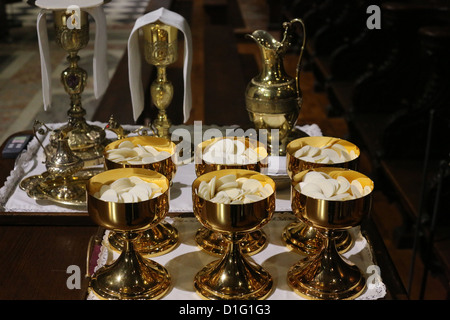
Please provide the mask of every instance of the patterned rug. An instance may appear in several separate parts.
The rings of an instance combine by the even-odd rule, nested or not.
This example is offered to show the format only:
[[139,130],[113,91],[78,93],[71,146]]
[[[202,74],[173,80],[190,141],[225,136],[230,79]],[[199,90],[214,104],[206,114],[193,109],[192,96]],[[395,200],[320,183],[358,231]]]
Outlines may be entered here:
[[[52,67],[53,104],[50,110],[44,111],[42,99],[39,48],[36,29],[36,18],[40,9],[30,6],[25,2],[20,2],[7,5],[8,18],[20,22],[22,26],[11,29],[9,39],[0,43],[0,141],[4,141],[9,135],[17,131],[31,129],[35,119],[48,123],[61,122],[67,121],[67,112],[69,108],[69,99],[60,82],[61,71],[67,66],[66,59],[66,53],[57,45],[52,37],[53,24],[49,21],[48,26],[50,41],[50,52]],[[129,34],[137,18],[143,14],[149,0],[114,0],[104,6],[107,23],[108,49],[107,62],[111,78],[125,50]],[[87,112],[86,119],[90,118],[95,111],[98,103],[93,94],[92,71],[93,46],[95,33],[95,25],[91,24],[91,37],[88,46],[79,52],[80,60],[78,64],[88,72],[88,82],[82,96],[82,103]]]

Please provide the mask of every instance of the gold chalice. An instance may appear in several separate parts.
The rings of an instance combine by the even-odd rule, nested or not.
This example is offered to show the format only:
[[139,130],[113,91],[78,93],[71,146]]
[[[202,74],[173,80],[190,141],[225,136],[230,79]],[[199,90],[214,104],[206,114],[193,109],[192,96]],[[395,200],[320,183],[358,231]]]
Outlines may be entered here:
[[[75,28],[69,28],[67,23],[73,14],[65,10],[54,10],[55,38],[58,45],[63,49],[68,52],[67,60],[70,65],[61,73],[61,80],[70,98],[70,108],[68,111],[68,123],[60,128],[68,137],[70,149],[85,162],[85,166],[99,164],[103,160],[102,153],[105,141],[105,133],[103,129],[97,126],[87,124],[85,118],[86,112],[81,103],[81,97],[84,90],[87,78],[87,72],[77,65],[79,60],[78,51],[86,47],[89,41],[89,15],[81,9],[79,17],[79,25]],[[52,143],[47,147],[52,149]]]
[[[140,168],[125,168],[108,170],[96,175],[90,179],[87,188],[87,202],[88,212],[93,221],[106,229],[121,233],[124,239],[123,250],[120,255],[112,264],[104,266],[93,274],[90,281],[90,287],[96,295],[104,299],[158,299],[165,295],[169,289],[171,282],[170,274],[163,266],[149,259],[143,258],[141,254],[135,250],[135,242],[143,231],[151,228],[164,219],[169,209],[169,183],[167,178],[157,172]],[[148,182],[155,183],[161,187],[163,191],[159,196],[142,201],[125,203],[100,200],[95,194],[105,185],[123,178],[135,177],[136,176]]]
[[[341,167],[356,170],[358,166],[360,151],[358,147],[350,142],[339,138],[319,136],[307,137],[297,139],[289,143],[287,147],[286,159],[287,173],[291,180],[298,173],[308,169],[323,167]],[[282,234],[282,238],[288,247],[301,253],[309,255],[317,253],[322,246],[323,238],[317,235],[317,230],[312,226],[306,223],[300,217],[300,221],[291,223],[285,227]],[[311,146],[311,152],[314,152],[315,148],[322,148],[322,151],[327,146],[334,146],[334,149],[343,151],[348,153],[348,157],[344,158],[344,155],[338,162],[332,163],[322,163],[314,161],[313,157],[304,156],[300,158],[297,152],[303,148],[307,148]],[[340,253],[346,252],[353,245],[353,240],[347,231],[342,231],[336,241],[337,248]],[[317,160],[321,157],[316,154]]]
[[[175,176],[177,168],[176,165],[176,147],[174,143],[164,138],[142,135],[144,136],[133,136],[117,140],[107,145],[104,150],[105,166],[106,170],[121,168],[141,168],[158,172],[167,178],[170,184]],[[155,256],[169,252],[177,246],[179,238],[178,230],[169,223],[162,221],[153,227],[142,232],[140,238],[134,242],[137,251],[144,255]],[[115,151],[125,150],[128,142],[137,148],[138,152],[145,152],[145,147],[150,147],[154,149],[162,154],[161,159],[149,156],[149,158],[135,156],[135,162],[123,160],[126,158],[111,158]],[[108,239],[109,242],[114,249],[121,251],[123,247],[123,237],[119,234],[115,232],[111,232]],[[120,148],[120,146],[125,146],[124,148]]]
[[[268,168],[268,154],[265,146],[258,141],[243,137],[224,137],[223,139],[229,139],[242,142],[246,148],[252,148],[258,156],[258,160],[254,162],[245,164],[221,163],[215,163],[204,159],[203,155],[205,151],[215,143],[220,142],[222,138],[213,138],[205,141],[198,145],[195,151],[195,169],[197,177],[209,172],[226,169],[244,169],[256,171],[263,173],[267,172]],[[202,227],[197,231],[195,239],[197,244],[206,251],[221,256],[227,248],[227,239],[222,233]],[[261,230],[256,230],[246,234],[240,244],[243,253],[252,255],[257,253],[263,249],[267,240],[266,234]]]
[[[348,169],[329,167],[322,167],[303,171],[294,176],[292,183],[292,209],[296,216],[316,228],[318,236],[323,237],[322,246],[317,254],[304,258],[290,268],[287,275],[289,285],[298,295],[311,299],[352,299],[358,297],[366,287],[366,279],[358,267],[344,260],[338,252],[336,246],[336,239],[340,237],[338,233],[361,224],[363,218],[369,214],[371,208],[373,184],[372,180],[359,172]],[[357,180],[363,188],[370,188],[364,195],[348,200],[331,200],[315,198],[311,196],[307,196],[297,189],[296,185],[310,171],[325,173],[333,178],[344,177],[349,181]]]
[[226,251],[220,259],[209,264],[197,273],[194,280],[194,285],[198,294],[204,299],[221,300],[240,299],[244,300],[255,299],[264,299],[270,295],[273,285],[273,279],[267,271],[249,259],[242,252],[242,247],[239,243],[248,233],[260,229],[271,220],[275,207],[275,191],[267,197],[255,202],[236,204],[219,203],[204,199],[199,191],[202,181],[209,182],[215,177],[219,178],[232,174],[239,178],[251,178],[259,180],[264,185],[269,184],[271,188],[275,190],[275,184],[273,180],[259,172],[241,169],[226,169],[207,173],[199,177],[193,182],[192,189],[194,214],[203,226],[220,233],[228,239]]
[[144,57],[148,63],[155,66],[157,71],[156,78],[151,85],[150,91],[153,102],[158,110],[158,115],[153,124],[156,130],[157,136],[170,139],[170,132],[171,122],[167,115],[166,110],[169,106],[172,100],[174,92],[173,86],[171,82],[167,77],[166,68],[177,60],[178,56],[178,29],[172,26],[159,22],[152,23],[142,26],[144,42]]

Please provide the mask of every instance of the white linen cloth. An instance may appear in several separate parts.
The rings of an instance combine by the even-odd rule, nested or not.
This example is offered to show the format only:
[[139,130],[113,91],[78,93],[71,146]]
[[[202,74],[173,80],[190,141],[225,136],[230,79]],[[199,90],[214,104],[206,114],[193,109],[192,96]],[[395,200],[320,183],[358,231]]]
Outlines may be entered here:
[[184,87],[183,114],[185,123],[189,118],[192,105],[191,81],[190,77],[192,64],[192,39],[190,27],[184,17],[176,13],[164,8],[160,8],[144,15],[137,19],[129,37],[128,44],[128,56],[129,80],[134,120],[136,121],[144,109],[144,94],[142,82],[141,67],[142,62],[139,43],[139,29],[146,25],[159,21],[167,25],[175,27],[183,33],[185,42],[184,51],[184,63],[183,67]]
[[72,0],[37,0],[35,4],[42,9],[38,14],[37,21],[37,30],[40,56],[42,81],[42,92],[43,96],[44,110],[50,109],[52,102],[52,93],[51,76],[52,70],[51,66],[47,28],[47,13],[53,10],[63,10],[72,5],[77,5],[81,10],[85,11],[95,20],[95,37],[93,64],[94,94],[97,99],[103,95],[109,83],[109,77],[106,59],[107,48],[106,17],[102,6],[103,0],[76,1]]
[[[195,241],[195,233],[201,226],[196,218],[183,218],[177,217],[173,218],[167,217],[166,221],[172,224],[179,231],[179,245],[168,253],[154,257],[146,257],[164,266],[171,276],[172,287],[162,300],[201,300],[200,296],[195,292],[193,281],[196,274],[209,263],[217,260],[220,258],[209,254],[199,248]],[[281,239],[282,232],[286,225],[296,220],[292,213],[275,213],[272,219],[262,229],[268,237],[268,245],[258,253],[249,258],[267,270],[274,279],[274,290],[267,300],[307,300],[296,294],[289,286],[286,280],[286,276],[290,267],[305,257],[305,256],[288,249]],[[367,286],[357,300],[374,300],[383,298],[386,294],[386,287],[382,280],[382,270],[378,272],[379,277],[374,277],[376,267],[371,249],[366,239],[361,233],[359,226],[348,230],[354,241],[354,245],[342,255],[349,263],[357,266],[365,276],[367,280]],[[120,253],[111,247],[108,242],[109,231],[107,230],[104,235],[100,253],[94,271],[105,265],[111,263],[118,258]],[[91,291],[87,296],[87,300],[99,300],[98,296]]]

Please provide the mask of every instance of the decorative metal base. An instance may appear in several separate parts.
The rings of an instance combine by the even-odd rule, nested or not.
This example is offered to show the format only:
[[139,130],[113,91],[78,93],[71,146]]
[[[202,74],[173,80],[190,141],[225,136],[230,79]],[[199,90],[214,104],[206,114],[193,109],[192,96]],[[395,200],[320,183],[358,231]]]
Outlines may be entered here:
[[90,280],[90,287],[96,295],[103,299],[114,300],[148,299],[148,300],[161,298],[168,292],[171,282],[171,278],[167,270],[161,265],[153,261],[144,258],[137,252],[134,249],[123,251],[116,261],[110,265],[104,266],[97,271]]
[[366,286],[366,282],[365,278],[357,266],[351,265],[344,260],[337,251],[334,240],[330,239],[324,239],[325,246],[318,254],[301,260],[289,269],[287,277],[289,286],[299,295],[307,299],[328,300],[335,300],[354,299],[363,293]]
[[[198,246],[207,252],[212,254],[221,256],[225,253],[228,246],[228,241],[221,233],[210,230],[202,226],[196,233],[195,240]],[[267,244],[267,237],[265,233],[260,230],[256,230],[258,231],[251,232],[245,235],[243,239],[239,243],[241,250],[242,254],[252,255],[256,254],[265,248]]]
[[265,299],[271,294],[273,287],[273,280],[270,274],[260,266],[249,260],[241,253],[239,244],[229,241],[227,252],[220,260],[210,263],[204,268],[198,272],[194,279],[194,286],[198,295],[204,299],[215,300],[260,300]]
[[[287,247],[302,254],[309,255],[309,256],[317,254],[321,249],[323,245],[322,237],[319,236],[317,230],[313,227],[306,224],[300,221],[291,223],[285,227],[282,234],[282,238]],[[341,231],[336,241],[336,246],[339,253],[346,253],[353,245],[354,241],[348,231]]]
[[[143,231],[140,236],[135,242],[135,248],[141,255],[154,257],[165,254],[173,250],[179,243],[179,237],[178,230],[169,223],[165,222],[161,222],[153,228]],[[122,252],[124,238],[119,234],[115,232],[110,232],[108,240],[113,249]]]
[[75,206],[86,206],[86,182],[94,175],[105,170],[102,168],[91,168],[89,169],[83,169],[77,172],[72,176],[65,179],[60,177],[56,178],[52,177],[48,172],[45,172],[40,175],[36,175],[25,178],[20,182],[19,187],[26,192],[29,197],[36,200],[47,200],[61,204]]

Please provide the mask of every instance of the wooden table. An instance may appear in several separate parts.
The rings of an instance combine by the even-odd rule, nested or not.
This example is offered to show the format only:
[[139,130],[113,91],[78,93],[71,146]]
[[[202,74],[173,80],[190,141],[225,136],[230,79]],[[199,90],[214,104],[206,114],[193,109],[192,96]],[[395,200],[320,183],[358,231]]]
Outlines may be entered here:
[[[0,251],[2,258],[0,262],[0,299],[56,299],[61,300],[84,299],[88,283],[85,277],[89,244],[91,239],[95,239],[99,228],[89,221],[87,214],[69,219],[65,217],[58,219],[56,212],[50,216],[40,215],[35,219],[24,217],[23,214],[2,216],[0,211]],[[195,109],[191,116],[192,120],[207,120],[210,124],[229,124],[248,125],[248,119],[243,111],[242,98],[242,83],[238,80],[238,85],[219,86],[211,81],[206,82],[205,71],[209,76],[218,75],[226,82],[242,76],[239,71],[231,68],[226,72],[220,46],[223,46],[224,53],[234,48],[232,41],[217,41],[221,31],[230,40],[230,26],[223,25],[214,27],[218,37],[212,39],[204,29],[206,25],[200,26],[196,23],[205,23],[205,17],[197,17],[191,20],[194,40],[202,42],[194,47],[205,51],[194,58],[194,74],[197,88],[194,97],[194,103],[205,102],[201,106]],[[110,114],[121,110],[119,114],[121,123],[131,123],[127,117],[132,114],[126,108],[131,108],[127,83],[126,57],[124,56],[106,94],[94,120],[106,122]],[[373,248],[376,262],[381,269],[383,280],[389,290],[385,299],[406,299],[406,294],[395,268],[373,223],[367,219],[362,228]],[[68,289],[66,281],[72,275],[66,271],[69,266],[78,266],[80,270],[80,289]],[[1,158],[0,163],[0,186],[3,185],[14,165],[14,160]],[[194,0],[189,10],[190,14],[197,14],[200,9]],[[227,60],[226,63],[233,65],[239,59],[231,53],[227,55],[235,61]],[[226,101],[215,100],[216,104],[210,102],[211,97],[228,97]],[[223,74],[213,74],[220,69],[224,70]],[[225,105],[224,109],[217,109],[217,105]],[[150,77],[151,71],[147,70],[146,78]],[[228,103],[234,99],[240,103]],[[226,118],[222,117],[223,112],[227,114]],[[208,60],[203,54],[208,53]],[[222,114],[216,111],[223,110]],[[221,119],[226,122],[220,123]]]

